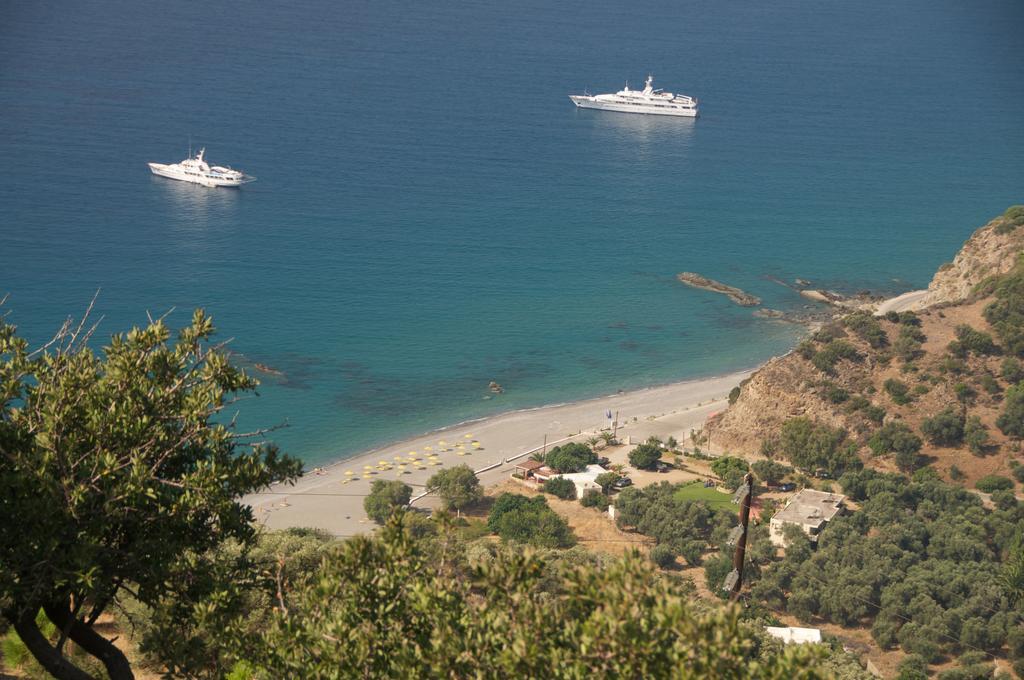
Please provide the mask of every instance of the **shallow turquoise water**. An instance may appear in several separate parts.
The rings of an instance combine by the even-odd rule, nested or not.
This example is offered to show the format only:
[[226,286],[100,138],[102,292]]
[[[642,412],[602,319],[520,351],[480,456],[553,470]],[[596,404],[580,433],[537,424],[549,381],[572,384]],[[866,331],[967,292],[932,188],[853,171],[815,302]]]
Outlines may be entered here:
[[[285,372],[241,405],[243,424],[289,423],[275,437],[312,464],[457,420],[751,366],[793,343],[794,328],[756,319],[724,298],[682,287],[673,275],[687,269],[738,285],[776,308],[797,308],[800,299],[768,278],[806,278],[837,289],[895,292],[922,286],[977,225],[1024,197],[1024,62],[1020,38],[1024,9],[1018,1],[829,2],[431,2],[160,3],[127,1],[96,4],[9,3],[0,8],[0,280],[12,319],[35,340],[86,305],[96,288],[107,333],[173,307],[172,322],[184,323],[195,305],[208,308],[237,352]],[[574,110],[565,95],[576,90],[613,91],[627,78],[638,85],[649,70],[659,86],[700,97],[703,116],[695,122]],[[260,178],[240,191],[210,190],[150,177],[144,162],[180,160],[191,135],[216,163],[230,163]],[[490,379],[507,387],[504,396],[488,399]]]

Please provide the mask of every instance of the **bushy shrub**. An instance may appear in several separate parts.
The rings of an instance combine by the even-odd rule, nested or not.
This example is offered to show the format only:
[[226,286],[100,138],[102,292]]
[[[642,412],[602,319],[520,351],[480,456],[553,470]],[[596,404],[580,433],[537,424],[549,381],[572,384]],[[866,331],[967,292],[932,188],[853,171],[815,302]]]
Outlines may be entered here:
[[731,490],[736,489],[742,483],[744,474],[749,470],[749,465],[744,459],[735,457],[723,456],[713,461],[710,466],[713,473],[723,480],[724,485]]
[[984,316],[995,332],[1007,354],[1017,356],[1024,354],[1024,257],[1022,257],[1014,268],[995,282],[993,293],[996,299],[984,309]]
[[909,387],[908,385],[894,378],[889,378],[884,382],[883,387],[897,405],[904,405],[910,403],[911,399]]
[[770,460],[760,460],[753,463],[751,467],[756,477],[766,484],[771,485],[775,485],[781,481],[791,470],[789,467],[777,462]]
[[565,500],[576,499],[576,488],[574,483],[570,480],[563,477],[554,477],[543,484],[542,489],[544,492]]
[[835,365],[841,360],[857,361],[861,358],[859,353],[853,345],[843,340],[832,340],[823,349],[815,354],[811,359],[813,365],[819,370],[827,374],[831,375],[835,373]]
[[894,421],[886,424],[876,431],[868,441],[868,445],[875,455],[885,455],[891,453],[906,453],[917,454],[921,449],[923,442],[904,422]]
[[990,439],[988,431],[978,416],[971,416],[967,420],[964,426],[964,441],[972,453],[979,456],[984,455],[988,450]]
[[370,494],[363,500],[363,505],[368,517],[379,524],[383,524],[395,510],[407,506],[411,498],[412,488],[408,485],[396,480],[383,480],[377,479],[371,485]]
[[990,334],[976,330],[966,324],[962,324],[957,326],[955,330],[957,339],[962,350],[966,353],[974,353],[980,355],[990,355],[999,352]]
[[666,569],[672,568],[676,566],[676,554],[674,550],[667,545],[663,544],[659,544],[652,549],[650,554],[651,560],[661,568]]
[[949,472],[950,478],[955,481],[963,481],[966,477],[965,473],[959,468],[955,465],[951,465]]
[[728,396],[728,401],[729,405],[734,405],[741,393],[741,390],[739,386],[735,386],[730,392]]
[[1016,383],[1006,391],[1003,411],[996,421],[996,425],[1005,435],[1017,438],[1024,438],[1024,383]]
[[554,447],[546,456],[545,461],[546,465],[561,473],[573,473],[582,471],[589,465],[597,462],[598,457],[591,448],[584,444],[576,442]]
[[973,404],[977,396],[977,392],[968,383],[958,382],[953,386],[954,393],[958,401],[964,404]]
[[975,487],[979,490],[985,493],[990,493],[1002,490],[1011,490],[1015,487],[1012,480],[1006,477],[992,474],[982,477],[975,483]]
[[1009,383],[1014,384],[1024,380],[1024,365],[1017,357],[1006,357],[1003,361],[1001,367],[1001,377]]
[[526,497],[520,494],[503,493],[496,500],[490,511],[487,522],[488,528],[506,540],[513,540],[543,547],[569,547],[575,543],[575,539],[569,527],[561,517],[551,510],[543,496]]
[[600,474],[595,478],[595,482],[599,485],[604,493],[608,493],[611,489],[611,485],[622,476],[615,472],[606,472],[601,474]]
[[848,400],[850,396],[849,392],[843,388],[830,383],[825,390],[825,398],[830,402],[834,404],[840,404]]
[[779,444],[780,451],[795,467],[813,472],[819,469],[824,470],[834,477],[838,477],[847,467],[860,467],[860,462],[856,455],[856,444],[846,441],[846,430],[830,428],[826,425],[817,423],[806,417],[788,419],[782,426]]
[[963,414],[955,411],[950,407],[930,418],[926,418],[921,425],[921,430],[927,440],[933,444],[941,446],[956,446],[963,441],[965,421]]
[[928,666],[924,659],[919,655],[909,655],[899,663],[897,670],[899,673],[896,680],[927,680],[928,676]]
[[885,347],[888,343],[888,339],[885,332],[881,327],[877,319],[871,314],[867,312],[855,312],[847,316],[844,320],[846,327],[850,329],[869,344],[872,348],[879,349]]
[[1002,389],[998,382],[991,374],[985,373],[979,379],[979,384],[985,392],[992,396],[997,396],[1002,393]]
[[581,505],[585,507],[596,507],[602,510],[606,509],[610,503],[608,498],[600,491],[593,489],[587,489],[584,493],[580,500]]
[[640,444],[633,449],[629,454],[628,458],[631,465],[639,469],[652,469],[661,457],[661,450],[656,446],[649,444]]
[[882,424],[886,415],[886,411],[883,407],[871,404],[864,408],[862,412],[865,417],[870,421],[878,425]]

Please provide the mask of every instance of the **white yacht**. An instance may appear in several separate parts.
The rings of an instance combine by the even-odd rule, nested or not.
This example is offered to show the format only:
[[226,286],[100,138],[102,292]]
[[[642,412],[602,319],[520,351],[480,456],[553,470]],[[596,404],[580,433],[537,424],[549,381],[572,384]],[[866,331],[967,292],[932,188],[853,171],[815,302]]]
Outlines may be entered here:
[[147,163],[153,174],[173,179],[195,183],[210,187],[224,186],[229,187],[236,187],[256,179],[240,171],[221,166],[210,166],[204,159],[205,148],[201,148],[194,157],[190,157],[176,164]]
[[568,95],[577,107],[632,113],[693,117],[698,116],[698,102],[696,98],[652,88],[653,77],[648,74],[643,91],[630,90],[627,82],[624,89],[614,94],[585,95]]

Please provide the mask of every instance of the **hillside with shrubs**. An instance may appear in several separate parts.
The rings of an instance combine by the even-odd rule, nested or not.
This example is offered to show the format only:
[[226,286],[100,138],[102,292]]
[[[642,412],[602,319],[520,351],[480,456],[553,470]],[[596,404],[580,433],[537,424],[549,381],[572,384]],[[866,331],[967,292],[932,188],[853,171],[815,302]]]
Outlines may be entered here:
[[742,386],[732,406],[706,426],[716,447],[753,457],[765,456],[787,460],[809,475],[834,477],[863,465],[885,471],[910,473],[929,465],[942,479],[969,487],[1016,488],[1024,478],[1020,440],[1024,433],[1024,207],[1017,205],[975,233],[952,262],[937,273],[922,304],[923,309],[874,315],[869,309],[847,313],[819,327],[790,354],[770,361]]

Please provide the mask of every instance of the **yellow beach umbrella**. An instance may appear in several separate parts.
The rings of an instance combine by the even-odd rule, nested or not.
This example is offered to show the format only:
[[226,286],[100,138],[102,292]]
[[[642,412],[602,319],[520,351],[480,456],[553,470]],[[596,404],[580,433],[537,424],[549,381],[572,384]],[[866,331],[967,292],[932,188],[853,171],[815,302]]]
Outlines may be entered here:
[[472,434],[466,434],[465,433],[464,438],[468,439],[472,439],[473,438]]
[[433,447],[428,445],[429,446],[423,446],[424,450],[429,451],[433,450]]
[[350,476],[354,474],[355,473],[351,470],[346,470],[344,474],[347,476]]

